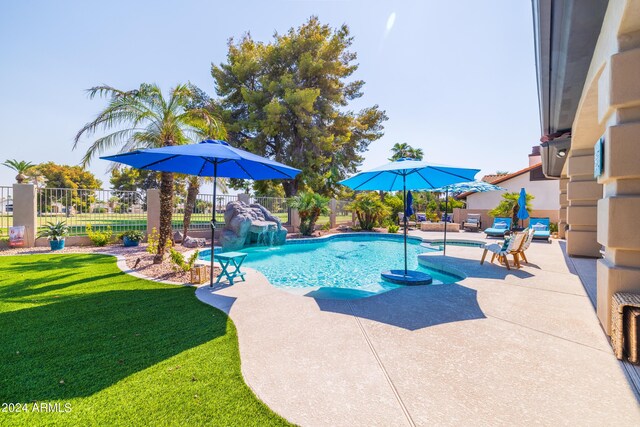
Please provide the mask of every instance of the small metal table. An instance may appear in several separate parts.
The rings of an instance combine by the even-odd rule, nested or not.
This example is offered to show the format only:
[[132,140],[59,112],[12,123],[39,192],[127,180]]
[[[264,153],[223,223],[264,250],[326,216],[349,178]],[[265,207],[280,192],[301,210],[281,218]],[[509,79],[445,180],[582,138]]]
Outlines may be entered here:
[[[219,254],[215,254],[214,259],[220,263],[222,270],[220,274],[219,274],[215,283],[218,284],[223,276],[227,278],[232,286],[234,278],[239,277],[244,281],[244,274],[240,269],[242,264],[247,255],[246,253],[238,252],[226,252]],[[233,271],[228,269],[233,266]]]

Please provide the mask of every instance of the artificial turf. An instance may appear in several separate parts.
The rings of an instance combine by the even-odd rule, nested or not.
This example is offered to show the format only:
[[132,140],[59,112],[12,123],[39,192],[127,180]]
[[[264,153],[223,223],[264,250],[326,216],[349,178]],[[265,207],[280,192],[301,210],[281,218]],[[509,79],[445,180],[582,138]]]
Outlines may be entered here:
[[0,414],[0,425],[273,425],[286,425],[286,421],[272,412],[252,393],[242,379],[236,331],[232,322],[224,313],[197,300],[193,288],[165,285],[138,279],[120,272],[111,256],[79,254],[75,255],[37,255],[0,257],[0,403],[21,404],[21,412],[9,412],[9,405],[3,405]]

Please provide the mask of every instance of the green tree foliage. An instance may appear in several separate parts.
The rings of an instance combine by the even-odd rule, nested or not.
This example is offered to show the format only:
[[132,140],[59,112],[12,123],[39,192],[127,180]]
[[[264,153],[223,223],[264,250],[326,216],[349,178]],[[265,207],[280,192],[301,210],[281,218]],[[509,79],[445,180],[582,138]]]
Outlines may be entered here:
[[366,230],[372,230],[376,225],[380,225],[385,218],[389,216],[391,209],[381,201],[379,195],[374,192],[364,192],[358,194],[353,202],[351,202],[346,208],[355,212],[358,221],[361,229]]
[[422,148],[414,148],[406,143],[396,143],[392,148],[392,157],[388,160],[395,161],[404,158],[411,158],[417,160],[423,160],[424,154]]
[[404,211],[404,202],[402,196],[402,192],[398,192],[397,194],[386,194],[384,198],[384,203],[389,209],[388,222],[392,223],[396,223],[399,217],[398,214]]
[[383,134],[382,122],[388,118],[375,104],[356,113],[348,109],[349,102],[362,96],[363,80],[345,81],[357,70],[356,53],[349,51],[353,40],[346,25],[336,29],[321,24],[316,17],[312,17],[297,29],[291,28],[286,34],[275,34],[272,43],[256,42],[248,33],[237,43],[230,39],[227,62],[212,68],[230,142],[234,145],[303,170],[294,180],[283,182],[285,194],[289,197],[308,187],[324,195],[333,195],[338,186],[337,182],[354,173],[370,143],[379,139]]
[[307,192],[301,192],[287,201],[290,208],[297,209],[300,219],[300,232],[304,235],[310,235],[314,232],[315,225],[320,215],[326,215],[329,213],[328,204],[330,199],[317,193]]
[[[519,196],[519,192],[502,193],[502,199],[496,207],[488,212],[492,217],[511,217],[513,222],[514,226],[518,226],[517,212],[519,211],[520,207],[518,203]],[[531,203],[535,196],[527,193],[526,198],[526,208],[530,215],[532,208]]]
[[65,207],[67,213],[71,214],[71,208],[73,208],[78,212],[88,212],[91,204],[95,202],[95,194],[92,192],[79,192],[80,189],[90,190],[101,189],[102,183],[92,173],[79,166],[60,165],[53,162],[49,162],[36,165],[28,173],[33,176],[40,176],[45,184],[45,188],[66,189],[71,189],[67,191],[48,191],[41,193],[37,200],[40,211],[51,212],[53,204],[60,204]]
[[[172,146],[194,142],[219,132],[219,123],[209,109],[198,106],[191,108],[199,99],[200,95],[192,85],[176,85],[166,97],[156,84],[142,84],[136,90],[124,91],[108,86],[99,86],[89,89],[89,97],[101,96],[108,98],[108,104],[98,115],[96,119],[86,124],[75,136],[74,150],[82,137],[95,134],[98,129],[115,130],[111,133],[96,139],[87,150],[83,159],[83,164],[88,164],[93,157],[109,149],[118,148],[122,151],[129,151],[133,149]],[[171,221],[173,209],[174,187],[174,173],[162,172],[161,176],[160,189],[160,224],[158,250],[153,263],[161,263],[172,233]]]

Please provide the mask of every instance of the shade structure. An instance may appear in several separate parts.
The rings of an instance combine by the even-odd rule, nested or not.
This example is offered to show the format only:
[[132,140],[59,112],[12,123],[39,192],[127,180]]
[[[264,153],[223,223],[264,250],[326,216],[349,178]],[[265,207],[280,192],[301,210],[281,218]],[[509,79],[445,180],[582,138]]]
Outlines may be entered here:
[[[460,168],[429,163],[412,159],[404,158],[367,171],[358,173],[352,177],[342,181],[340,183],[355,190],[403,191],[404,213],[407,209],[407,190],[419,190],[432,189],[462,182],[473,181],[479,169]],[[404,278],[407,284],[415,280],[417,275],[424,274],[416,271],[409,271],[407,267],[407,215],[404,215]],[[398,270],[393,270],[394,282],[398,283]],[[387,272],[383,272],[383,277],[391,275]]]
[[449,192],[454,193],[469,192],[473,191],[474,192],[501,191],[500,190],[504,191],[507,189],[482,181],[474,181],[470,182],[463,182],[450,185],[428,191],[439,192],[445,192],[445,222],[444,229],[443,250],[443,254],[446,255],[447,231],[447,221],[446,221],[448,209],[448,202]]
[[526,208],[526,196],[527,196],[526,192],[524,188],[521,188],[520,194],[518,199],[518,203],[519,207],[517,214],[517,218],[524,221],[525,219],[529,218],[529,214]]
[[215,223],[216,178],[233,178],[259,180],[272,179],[293,179],[301,171],[278,162],[231,146],[225,141],[208,139],[196,144],[191,144],[139,150],[100,158],[125,164],[139,169],[178,173],[209,177],[213,177],[213,198],[214,204],[211,223],[212,236],[211,243],[210,286],[213,286],[214,241]]

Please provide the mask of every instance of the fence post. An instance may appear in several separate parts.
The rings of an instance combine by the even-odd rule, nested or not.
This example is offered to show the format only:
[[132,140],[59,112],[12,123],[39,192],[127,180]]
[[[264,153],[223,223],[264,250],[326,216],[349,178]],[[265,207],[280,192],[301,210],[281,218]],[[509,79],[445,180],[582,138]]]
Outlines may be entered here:
[[154,227],[158,232],[160,228],[160,189],[147,189],[147,235],[151,234]]
[[330,228],[332,229],[336,228],[337,222],[337,203],[336,199],[330,199],[329,206],[330,210],[330,214],[329,218]]
[[36,187],[32,184],[13,184],[13,226],[25,226],[24,247],[34,247],[37,233],[37,216]]
[[238,199],[238,201],[242,202],[248,205],[249,203],[250,205],[250,196],[251,195],[242,193],[237,195]]
[[296,233],[299,232],[300,226],[300,219],[299,214],[297,209],[291,208],[290,211],[290,221],[292,229],[292,232]]

